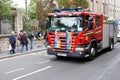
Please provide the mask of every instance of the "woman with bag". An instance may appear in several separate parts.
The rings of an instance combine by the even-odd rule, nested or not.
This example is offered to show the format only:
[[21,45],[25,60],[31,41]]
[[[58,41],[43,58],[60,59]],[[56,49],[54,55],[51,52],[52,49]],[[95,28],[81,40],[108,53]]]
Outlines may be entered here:
[[18,50],[21,50],[22,44],[21,43],[21,39],[23,34],[23,30],[19,30],[21,31],[19,32],[17,38],[19,42],[18,45]]

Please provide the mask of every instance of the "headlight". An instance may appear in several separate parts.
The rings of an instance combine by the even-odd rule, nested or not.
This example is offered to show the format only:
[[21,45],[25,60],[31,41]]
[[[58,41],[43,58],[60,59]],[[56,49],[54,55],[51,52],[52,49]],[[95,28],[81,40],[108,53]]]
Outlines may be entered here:
[[85,48],[75,48],[75,50],[84,51],[85,51]]
[[72,16],[72,14],[68,14],[68,16]]

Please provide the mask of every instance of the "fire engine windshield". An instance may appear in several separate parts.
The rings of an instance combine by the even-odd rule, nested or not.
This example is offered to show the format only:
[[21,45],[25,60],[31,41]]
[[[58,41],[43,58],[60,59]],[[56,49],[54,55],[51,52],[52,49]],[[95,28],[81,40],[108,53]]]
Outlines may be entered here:
[[51,17],[50,21],[50,25],[48,29],[51,30],[59,30],[57,31],[61,30],[65,30],[66,32],[66,30],[71,31],[82,31],[83,29],[83,21],[82,17]]

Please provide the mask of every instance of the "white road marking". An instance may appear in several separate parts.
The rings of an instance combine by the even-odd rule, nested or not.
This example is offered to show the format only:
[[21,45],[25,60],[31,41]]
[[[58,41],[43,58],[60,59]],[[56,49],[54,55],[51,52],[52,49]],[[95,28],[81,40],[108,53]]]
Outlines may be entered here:
[[43,68],[33,72],[26,74],[16,78],[12,79],[13,80],[18,80],[25,77],[29,76],[33,74],[35,74],[39,72],[43,71],[52,67],[53,66],[50,66]]
[[37,64],[41,64],[49,62],[51,60],[47,60],[47,61],[40,62]]
[[11,71],[5,73],[5,74],[9,74],[15,72],[22,70],[24,70],[24,68],[21,68]]

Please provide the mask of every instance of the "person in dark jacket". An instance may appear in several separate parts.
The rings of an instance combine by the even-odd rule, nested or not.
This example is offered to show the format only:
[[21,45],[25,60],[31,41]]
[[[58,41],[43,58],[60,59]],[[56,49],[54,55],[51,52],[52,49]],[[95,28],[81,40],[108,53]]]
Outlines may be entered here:
[[12,33],[9,37],[9,42],[11,46],[10,54],[15,53],[16,42],[16,38],[13,30]]
[[33,49],[34,37],[34,31],[31,29],[28,34],[28,38],[30,39],[30,50]]
[[24,46],[26,46],[26,51],[28,51],[28,37],[26,31],[24,31],[22,37],[21,38],[22,50],[21,49],[22,53],[24,49]]

